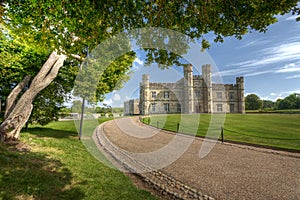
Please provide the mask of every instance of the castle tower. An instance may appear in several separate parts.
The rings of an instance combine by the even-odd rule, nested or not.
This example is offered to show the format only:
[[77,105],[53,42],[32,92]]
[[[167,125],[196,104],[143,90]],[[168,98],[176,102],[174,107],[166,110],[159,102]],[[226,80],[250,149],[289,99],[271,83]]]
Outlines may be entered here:
[[191,64],[189,64],[184,66],[184,99],[183,112],[186,113],[193,113],[194,111],[194,100],[193,95],[194,97],[193,84],[193,68]]
[[139,104],[140,112],[142,115],[146,115],[148,114],[148,110],[150,103],[150,97],[149,84],[150,86],[149,79],[149,74],[143,74],[142,77],[142,82],[140,84],[140,102]]
[[212,93],[212,74],[211,65],[207,64],[202,66],[202,75],[204,82],[203,92],[204,102],[203,101],[204,110],[202,110],[206,113],[211,113],[213,112]]
[[244,115],[245,111],[245,106],[244,89],[244,77],[237,77],[236,80],[238,101],[238,111],[239,113],[243,113]]

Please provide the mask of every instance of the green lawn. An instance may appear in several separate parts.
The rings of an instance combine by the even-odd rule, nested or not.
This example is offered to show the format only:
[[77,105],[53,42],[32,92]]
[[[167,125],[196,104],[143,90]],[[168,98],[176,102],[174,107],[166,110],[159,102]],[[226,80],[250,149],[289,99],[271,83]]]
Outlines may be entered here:
[[[227,114],[225,119],[224,128],[224,138],[227,140],[257,144],[282,148],[289,149],[300,150],[300,114]],[[155,126],[159,125],[160,128],[173,131],[177,131],[177,123],[180,123],[179,132],[191,134],[195,133],[199,136],[205,136],[207,131],[211,116],[210,114],[203,114],[199,115],[184,115],[184,123],[182,123],[180,115],[156,116],[152,116],[150,119],[150,125]],[[220,133],[220,127],[212,127],[214,131]],[[143,122],[148,123],[148,119],[146,117]],[[221,116],[215,115],[214,116],[221,119]]]
[[148,192],[143,190],[137,189],[127,177],[123,173],[108,167],[100,162],[91,155],[83,144],[78,139],[73,120],[64,122],[54,122],[44,127],[38,126],[31,126],[27,132],[22,134],[21,141],[31,146],[31,152],[25,152],[13,151],[3,144],[0,144],[0,199],[71,199],[93,199],[98,200],[109,199],[113,200],[118,199],[157,199]]

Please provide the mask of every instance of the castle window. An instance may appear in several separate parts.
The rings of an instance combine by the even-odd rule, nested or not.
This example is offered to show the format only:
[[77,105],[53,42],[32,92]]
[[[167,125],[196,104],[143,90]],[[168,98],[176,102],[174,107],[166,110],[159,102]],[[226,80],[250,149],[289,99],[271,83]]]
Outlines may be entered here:
[[169,98],[169,93],[170,92],[166,91],[164,93],[164,98]]
[[196,97],[200,97],[200,91],[195,91],[195,93]]
[[151,92],[151,94],[152,98],[156,98],[157,96],[156,92],[155,91]]
[[169,105],[170,104],[166,103],[164,105],[164,110],[167,112],[169,112]]
[[220,99],[222,99],[222,92],[217,92],[216,95],[217,93],[217,98]]
[[222,112],[223,111],[222,108],[222,104],[217,104],[217,112]]
[[156,104],[154,102],[152,105],[151,103],[151,108],[152,112],[156,112]]
[[177,112],[179,112],[180,114],[181,110],[181,106],[178,102],[177,107]]
[[230,92],[229,95],[230,100],[234,99],[234,92]]

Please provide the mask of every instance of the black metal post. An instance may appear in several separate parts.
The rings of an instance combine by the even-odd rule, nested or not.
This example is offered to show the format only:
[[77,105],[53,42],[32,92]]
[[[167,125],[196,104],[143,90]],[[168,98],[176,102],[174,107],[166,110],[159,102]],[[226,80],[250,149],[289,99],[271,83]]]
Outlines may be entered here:
[[180,124],[178,122],[177,124],[177,131],[178,133],[179,129]]
[[221,127],[221,140],[223,144],[224,140],[224,132],[223,134],[224,130],[223,132],[223,127]]
[[[81,111],[80,126],[79,135],[79,139],[80,141],[82,137],[82,133],[83,121],[84,117],[85,101],[85,97],[83,97],[82,100],[82,107]],[[89,55],[89,47],[86,47],[86,52],[87,54],[86,56],[88,59]],[[83,70],[83,66],[81,63],[80,70]]]
[[82,131],[83,123],[84,115],[85,103],[85,99],[83,96],[82,102],[83,100],[82,105],[81,114],[80,123],[79,138],[80,141],[82,137]]

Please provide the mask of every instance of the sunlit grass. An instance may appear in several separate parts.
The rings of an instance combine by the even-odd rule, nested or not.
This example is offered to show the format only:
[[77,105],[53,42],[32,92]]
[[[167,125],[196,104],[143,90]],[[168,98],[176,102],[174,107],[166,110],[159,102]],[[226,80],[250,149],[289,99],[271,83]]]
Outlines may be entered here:
[[[227,114],[225,119],[224,128],[224,138],[227,140],[257,144],[282,148],[300,150],[300,114]],[[211,118],[211,114],[201,114],[198,118],[197,115],[191,115],[185,116],[185,129],[179,128],[179,132],[190,134],[197,133],[198,136],[205,136],[207,132]],[[150,125],[155,126],[160,125],[157,127],[177,132],[177,124],[179,123],[181,127],[181,115],[176,115],[160,116],[150,116]],[[148,123],[148,119],[145,117],[145,123]],[[221,126],[220,128],[215,130],[220,132]],[[195,129],[199,129],[196,132]]]
[[133,185],[129,178],[122,173],[118,171],[108,167],[100,162],[89,153],[78,137],[73,121],[67,121],[63,122],[54,122],[44,127],[38,126],[31,126],[27,132],[22,134],[21,141],[30,146],[31,152],[25,152],[11,151],[5,144],[0,144],[0,199],[92,199],[109,199],[113,200],[118,199],[157,199],[148,192],[138,189]]

